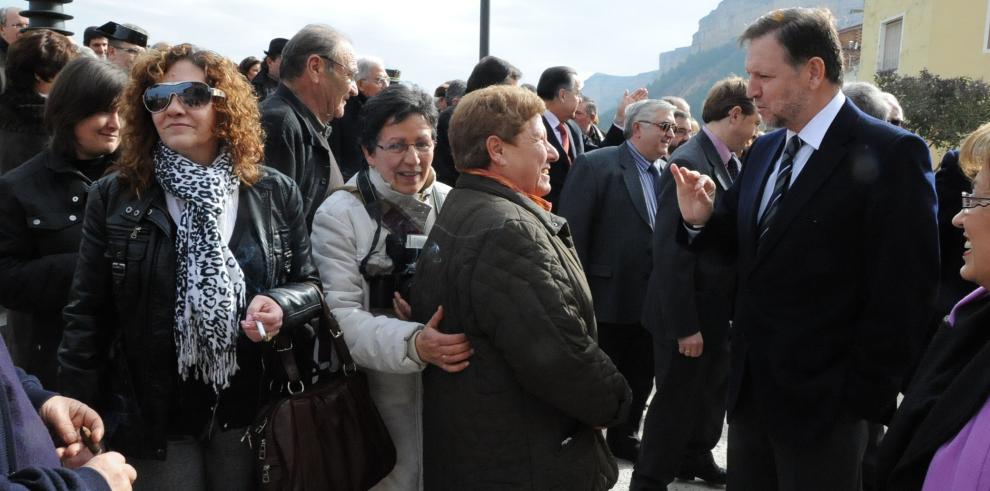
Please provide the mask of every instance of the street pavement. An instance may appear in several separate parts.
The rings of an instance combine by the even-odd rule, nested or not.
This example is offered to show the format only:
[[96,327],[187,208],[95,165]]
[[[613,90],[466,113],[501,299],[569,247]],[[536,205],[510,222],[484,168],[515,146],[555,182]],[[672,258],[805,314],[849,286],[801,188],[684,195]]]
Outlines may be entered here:
[[[688,491],[722,489],[722,487],[706,485],[703,481],[697,480],[691,482],[676,480],[668,486],[668,491]],[[633,464],[628,461],[617,458],[620,472],[618,481],[612,490],[628,490],[631,478]],[[713,455],[716,463],[724,468],[726,464],[727,438],[728,431],[727,426],[724,425],[722,435],[719,443],[713,451]]]

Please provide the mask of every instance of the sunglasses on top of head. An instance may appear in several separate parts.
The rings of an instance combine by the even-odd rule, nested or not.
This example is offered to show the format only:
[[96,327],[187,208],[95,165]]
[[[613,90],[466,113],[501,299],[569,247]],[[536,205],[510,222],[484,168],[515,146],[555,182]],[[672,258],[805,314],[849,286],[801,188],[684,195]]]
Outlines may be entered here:
[[222,90],[208,86],[206,83],[195,81],[188,81],[184,82],[160,83],[151,86],[146,89],[143,96],[144,105],[149,112],[156,113],[163,111],[169,106],[173,96],[177,96],[180,102],[188,108],[195,108],[203,106],[210,102],[213,97],[225,98],[225,94]]

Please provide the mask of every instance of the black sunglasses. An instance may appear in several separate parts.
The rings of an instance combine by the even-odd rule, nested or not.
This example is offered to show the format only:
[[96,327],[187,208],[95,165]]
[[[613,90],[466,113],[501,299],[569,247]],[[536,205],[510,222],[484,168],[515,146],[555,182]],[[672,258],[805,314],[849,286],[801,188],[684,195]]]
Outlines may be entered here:
[[165,110],[171,102],[173,95],[177,96],[180,102],[188,108],[200,107],[210,102],[213,97],[226,97],[222,90],[208,86],[206,83],[195,81],[187,81],[185,82],[159,83],[151,86],[146,89],[143,96],[143,102],[147,110],[152,113],[157,113]]

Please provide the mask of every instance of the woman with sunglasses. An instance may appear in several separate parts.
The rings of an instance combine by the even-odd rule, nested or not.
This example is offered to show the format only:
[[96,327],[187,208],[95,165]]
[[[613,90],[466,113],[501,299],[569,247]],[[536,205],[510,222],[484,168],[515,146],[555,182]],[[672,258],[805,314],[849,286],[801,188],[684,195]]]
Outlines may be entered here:
[[397,449],[396,468],[373,489],[378,490],[421,490],[422,431],[421,427],[422,391],[420,373],[429,363],[449,372],[458,372],[467,367],[471,351],[464,334],[444,335],[435,328],[443,315],[439,310],[427,324],[406,321],[409,309],[402,296],[407,299],[417,256],[450,188],[436,180],[432,162],[437,114],[432,98],[420,89],[394,84],[368,100],[362,109],[360,143],[369,168],[360,171],[323,203],[315,214],[312,233],[313,255],[330,305],[356,362],[367,370],[372,394]]
[[959,272],[962,278],[980,285],[955,305],[935,334],[917,368],[906,393],[881,444],[877,460],[878,489],[894,491],[921,490],[948,490],[969,491],[986,490],[990,484],[990,389],[990,298],[987,291],[990,286],[990,122],[977,129],[963,141],[960,151],[960,163],[967,176],[974,176],[972,194],[963,192],[960,212],[952,219],[952,224],[962,230],[966,243],[962,257],[963,265]]
[[52,135],[52,141],[44,150],[0,179],[0,303],[8,308],[8,321],[11,331],[10,351],[15,364],[39,378],[45,387],[55,387],[58,363],[56,356],[64,325],[61,312],[67,301],[80,243],[87,192],[113,161],[120,141],[117,101],[127,81],[127,75],[109,63],[81,56],[65,66],[51,90],[45,109],[45,122]]
[[238,440],[270,395],[266,367],[279,366],[267,344],[274,335],[283,338],[320,308],[320,292],[301,209],[299,190],[284,175],[262,166],[262,137],[257,105],[250,86],[231,61],[184,43],[164,51],[152,50],[137,61],[121,102],[125,147],[112,175],[98,182],[89,194],[81,247],[59,357],[64,392],[96,406],[106,421],[109,446],[128,455],[141,476],[136,489],[255,489],[251,451]]

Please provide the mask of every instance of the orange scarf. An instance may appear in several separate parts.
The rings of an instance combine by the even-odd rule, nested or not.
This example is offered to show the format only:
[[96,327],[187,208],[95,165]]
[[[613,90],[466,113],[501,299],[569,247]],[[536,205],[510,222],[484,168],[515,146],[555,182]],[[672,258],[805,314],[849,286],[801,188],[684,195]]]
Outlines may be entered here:
[[468,168],[462,172],[488,178],[493,180],[507,187],[516,192],[523,194],[536,204],[549,213],[552,208],[552,204],[548,201],[534,194],[529,193],[522,190],[511,181],[504,177],[487,169],[477,168]]

